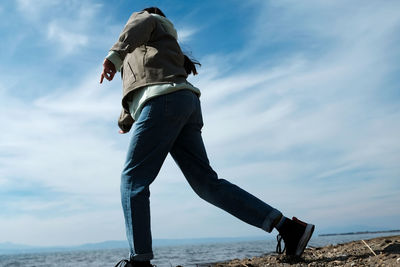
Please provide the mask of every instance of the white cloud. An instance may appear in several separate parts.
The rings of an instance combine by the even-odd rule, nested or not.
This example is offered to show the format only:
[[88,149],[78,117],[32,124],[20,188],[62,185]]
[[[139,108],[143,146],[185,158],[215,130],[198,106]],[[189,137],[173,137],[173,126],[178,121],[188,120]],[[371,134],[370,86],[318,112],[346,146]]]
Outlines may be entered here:
[[[123,221],[119,197],[119,182],[120,172],[125,155],[126,137],[118,134],[116,120],[119,114],[120,96],[120,88],[115,88],[116,84],[106,84],[101,87],[98,83],[98,71],[88,74],[86,78],[74,88],[64,88],[30,103],[9,96],[6,86],[0,84],[0,123],[5,131],[0,131],[0,181],[4,194],[1,203],[3,215],[0,224],[5,230],[0,239],[16,242],[46,245],[56,245],[84,243],[88,240],[104,240],[104,237],[99,237],[97,227],[93,228],[90,224],[96,216],[97,224],[108,229],[107,222],[111,225],[117,225]],[[108,239],[123,238],[123,226],[108,233]],[[109,216],[115,212],[119,216]],[[19,227],[28,223],[29,227]],[[77,221],[86,223],[72,224]],[[26,191],[30,194],[19,193]],[[16,191],[14,196],[9,194]]]
[[[107,216],[104,216],[104,211],[88,211],[84,213],[80,213],[71,215],[65,215],[61,217],[46,217],[38,218],[27,215],[23,215],[13,218],[0,217],[0,224],[3,228],[1,240],[13,240],[13,242],[31,245],[54,246],[78,245],[92,242],[101,242],[105,240],[123,240],[125,236],[123,222],[123,217],[122,213],[119,209],[107,210]],[[102,234],[99,234],[98,228],[102,229]]]
[[[1,124],[9,130],[0,132],[2,151],[8,156],[2,158],[3,172],[4,177],[18,177],[46,185],[50,189],[68,193],[95,194],[109,194],[111,188],[116,195],[118,191],[119,172],[124,156],[124,151],[119,150],[116,120],[119,114],[119,104],[120,90],[110,90],[110,86],[100,87],[98,83],[98,73],[91,75],[74,89],[65,89],[53,95],[41,98],[31,103],[20,102],[7,96],[2,97],[3,103],[7,103],[0,108],[2,114],[12,114],[12,116],[1,116]],[[108,126],[110,121],[116,128],[110,132]]]
[[88,43],[88,37],[85,35],[68,31],[68,30],[64,29],[55,23],[51,23],[48,27],[48,33],[47,35],[49,39],[57,43],[63,47],[64,53],[68,54],[68,53],[72,52],[76,49],[78,49],[82,46],[86,46]]
[[199,29],[191,28],[182,28],[177,30],[178,32],[178,38],[179,42],[187,42],[192,39],[192,38],[194,35],[198,30]]
[[[212,74],[206,73],[198,84],[202,90],[206,124],[204,134],[212,158],[221,165],[222,173],[251,180],[250,191],[277,200],[278,207],[290,213],[309,214],[319,221],[327,213],[319,213],[322,209],[329,210],[333,208],[344,218],[356,210],[366,211],[361,218],[374,217],[375,213],[367,213],[371,206],[368,196],[384,194],[394,195],[399,193],[399,185],[395,178],[399,173],[400,149],[399,145],[400,127],[395,123],[399,120],[398,101],[390,103],[379,103],[376,99],[386,90],[388,76],[397,63],[393,57],[395,48],[392,37],[400,22],[399,18],[391,8],[391,16],[386,17],[387,6],[379,6],[372,21],[369,15],[374,6],[370,6],[356,14],[341,15],[339,21],[333,19],[325,20],[312,31],[312,41],[328,35],[335,42],[328,42],[316,54],[306,53],[299,57],[297,53],[272,66],[260,62],[247,69],[242,66],[238,74],[218,76],[229,66],[215,65],[217,61],[212,61]],[[281,10],[287,30],[279,38],[286,37],[285,42],[290,42],[290,36],[283,36],[295,29],[298,33],[320,20],[319,12],[313,12],[312,20],[306,19],[305,24],[299,23],[294,27],[293,17],[286,16],[285,12],[305,15],[316,8],[305,7],[299,8],[284,5]],[[262,30],[263,24],[253,30],[258,39],[250,42],[250,49],[258,49],[269,42],[269,33]],[[312,195],[314,200],[323,197],[326,201],[321,202],[321,209],[311,213],[314,206],[303,197]],[[385,200],[381,205],[389,205],[388,210],[376,212],[376,216],[390,215],[395,207]],[[338,182],[331,192],[324,192],[333,178]],[[344,206],[340,203],[343,199],[360,204]],[[305,183],[308,188],[305,193],[298,187]],[[252,166],[245,162],[253,160],[258,163]],[[271,165],[271,158],[273,163],[277,160],[281,164]],[[264,22],[266,13],[260,13]],[[330,16],[340,16],[335,11]],[[317,8],[326,8],[320,3]],[[347,189],[357,187],[357,191]],[[208,68],[207,61],[203,68]],[[381,183],[387,184],[383,189]],[[371,173],[370,168],[377,170]]]
[[48,45],[59,48],[58,52],[63,56],[78,52],[92,41],[92,37],[98,34],[93,28],[97,29],[96,25],[97,17],[103,5],[95,3],[89,0],[87,1],[58,1],[36,0],[31,1],[21,0],[17,1],[18,10],[22,13],[23,18],[31,22],[30,26],[34,28],[38,32],[46,36],[48,41],[52,41]]
[[17,7],[22,13],[26,15],[25,18],[29,20],[38,20],[42,16],[45,14],[52,14],[48,12],[48,11],[55,7],[59,6],[64,1],[56,0],[17,0],[16,3],[17,3]]

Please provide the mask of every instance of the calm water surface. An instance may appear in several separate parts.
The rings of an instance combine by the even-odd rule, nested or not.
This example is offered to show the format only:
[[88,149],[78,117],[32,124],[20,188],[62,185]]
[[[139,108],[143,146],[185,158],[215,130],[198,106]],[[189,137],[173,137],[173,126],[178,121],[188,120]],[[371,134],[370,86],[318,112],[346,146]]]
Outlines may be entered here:
[[[230,243],[220,243],[212,244],[154,247],[155,259],[151,262],[159,267],[168,267],[180,265],[185,266],[191,266],[204,265],[208,263],[230,260],[230,259],[260,256],[275,251],[276,240],[267,240],[263,241],[240,242]],[[111,249],[107,250],[83,251],[40,253],[9,255],[0,255],[0,267],[51,267],[55,266],[60,267],[113,267],[121,259],[125,258],[128,255],[126,249]],[[362,235],[330,236],[328,237],[313,237],[310,241],[309,246],[324,246],[330,244],[342,243],[355,240],[367,239],[385,235],[386,234],[364,234]],[[387,235],[394,235],[393,233]]]

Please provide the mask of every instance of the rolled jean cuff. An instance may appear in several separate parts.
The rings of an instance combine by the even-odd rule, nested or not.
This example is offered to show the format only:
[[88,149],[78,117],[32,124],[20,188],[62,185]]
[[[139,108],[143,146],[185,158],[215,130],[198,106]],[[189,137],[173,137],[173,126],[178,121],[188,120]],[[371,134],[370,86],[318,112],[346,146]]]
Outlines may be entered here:
[[130,257],[130,260],[135,261],[149,261],[153,259],[154,257],[153,253],[151,252],[152,253],[140,254],[136,254],[132,255],[131,253]]
[[270,233],[273,229],[275,225],[279,222],[278,219],[280,219],[282,215],[283,214],[279,211],[275,209],[273,209],[267,216],[264,221],[261,228],[266,231]]

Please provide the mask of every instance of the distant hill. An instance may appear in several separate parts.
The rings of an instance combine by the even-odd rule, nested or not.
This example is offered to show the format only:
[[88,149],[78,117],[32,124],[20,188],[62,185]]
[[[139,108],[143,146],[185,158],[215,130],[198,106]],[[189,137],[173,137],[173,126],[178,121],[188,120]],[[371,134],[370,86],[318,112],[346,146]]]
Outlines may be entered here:
[[[128,248],[127,241],[103,241],[105,242],[94,243],[90,243],[77,246],[59,246],[49,247],[31,246],[19,244],[11,243],[10,242],[0,243],[0,255],[9,254],[37,253],[42,252],[58,252],[67,251],[90,250],[115,249],[121,249]],[[171,246],[190,245],[234,242],[264,240],[268,239],[267,234],[266,236],[252,237],[245,237],[223,238],[207,238],[185,239],[153,239],[153,247],[162,246]]]
[[395,233],[400,232],[400,230],[386,230],[382,231],[361,231],[355,232],[337,233],[323,234],[319,234],[319,236],[331,236],[348,235],[352,235],[367,234],[371,234],[388,233]]
[[5,243],[0,243],[0,252],[1,250],[5,250],[22,249],[30,249],[35,248],[32,246],[17,244],[9,242],[3,242]]

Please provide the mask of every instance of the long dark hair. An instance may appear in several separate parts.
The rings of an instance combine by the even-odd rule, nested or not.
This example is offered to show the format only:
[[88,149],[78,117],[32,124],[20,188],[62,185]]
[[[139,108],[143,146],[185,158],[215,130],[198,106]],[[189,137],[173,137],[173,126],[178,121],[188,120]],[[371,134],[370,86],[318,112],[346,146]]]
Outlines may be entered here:
[[[190,59],[188,56],[184,55],[184,67],[187,74],[189,75],[192,73],[193,75],[197,75],[198,73],[195,65],[197,65],[201,66],[201,64],[197,61],[193,59]],[[166,17],[165,15],[159,8],[155,7],[147,7],[149,8],[145,8],[141,11],[146,11],[149,13],[156,14],[161,16]]]
[[197,65],[201,66],[201,64],[199,62],[195,60],[191,60],[188,56],[184,55],[184,67],[187,74],[190,75],[192,73],[193,75],[197,75],[198,73],[195,65]]
[[165,15],[159,8],[155,7],[147,7],[149,8],[145,8],[141,11],[147,11],[149,13],[156,14],[161,16],[166,17]]

